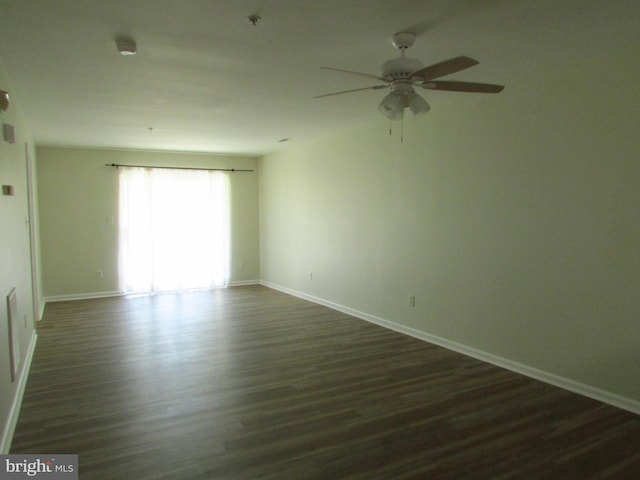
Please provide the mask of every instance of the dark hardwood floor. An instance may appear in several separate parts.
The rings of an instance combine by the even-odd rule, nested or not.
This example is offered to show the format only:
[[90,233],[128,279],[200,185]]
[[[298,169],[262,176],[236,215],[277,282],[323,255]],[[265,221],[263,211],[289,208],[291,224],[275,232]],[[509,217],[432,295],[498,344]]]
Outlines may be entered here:
[[280,479],[425,479],[448,480],[479,479],[640,479],[640,416],[565,391],[264,287],[250,286],[203,292],[54,303],[47,305],[12,447],[12,453],[79,453],[81,479]]

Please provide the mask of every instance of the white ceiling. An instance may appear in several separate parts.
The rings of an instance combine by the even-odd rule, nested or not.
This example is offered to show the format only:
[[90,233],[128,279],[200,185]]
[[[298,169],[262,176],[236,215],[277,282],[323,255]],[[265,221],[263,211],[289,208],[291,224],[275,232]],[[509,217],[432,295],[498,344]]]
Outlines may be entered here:
[[[388,121],[377,112],[377,105],[386,92],[367,91],[313,100],[314,95],[370,85],[366,78],[317,69],[321,65],[376,74],[383,62],[398,55],[389,38],[397,31],[414,31],[419,37],[407,54],[428,65],[462,54],[480,60],[480,65],[451,76],[456,79],[503,84],[508,88],[518,88],[518,80],[529,74],[543,79],[548,72],[590,55],[600,54],[627,42],[637,42],[640,11],[636,0],[362,0],[0,0],[0,53],[38,145],[113,147],[258,155],[283,147],[279,140],[301,141],[361,122],[379,121],[383,126]],[[137,41],[138,55],[124,58],[117,53],[114,38],[119,35],[129,35]],[[446,107],[446,96],[470,94],[426,91],[424,95],[434,110]],[[263,18],[254,28],[246,19],[256,13]]]

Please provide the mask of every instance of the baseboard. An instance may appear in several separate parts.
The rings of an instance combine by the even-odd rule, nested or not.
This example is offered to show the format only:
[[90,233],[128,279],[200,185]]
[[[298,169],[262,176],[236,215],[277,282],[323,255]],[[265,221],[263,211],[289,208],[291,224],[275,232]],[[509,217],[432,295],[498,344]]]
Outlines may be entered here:
[[[60,295],[43,297],[41,317],[44,312],[44,305],[49,302],[56,302],[67,301],[82,300],[104,298],[128,295],[124,292],[120,291],[109,291],[105,292],[95,292],[79,294]],[[244,280],[242,281],[234,281],[230,282],[229,286],[260,285],[260,280]],[[141,295],[147,295],[151,294],[150,292],[146,292]],[[139,295],[134,293],[133,295]]]
[[91,299],[112,297],[119,296],[123,296],[125,292],[117,291],[109,291],[105,292],[95,292],[79,294],[62,295],[43,297],[45,306],[47,302],[58,302],[65,301],[82,300]]
[[37,341],[37,334],[34,329],[26,355],[25,362],[22,368],[15,394],[9,413],[7,423],[4,428],[0,440],[0,454],[8,454],[10,450],[12,440],[18,420],[24,393],[26,386],[31,364]]
[[502,357],[462,344],[409,327],[363,312],[270,282],[260,281],[261,285],[313,302],[397,332],[431,343],[514,372],[596,400],[631,412],[640,415],[640,402],[629,398],[625,397],[579,382]]
[[257,280],[249,280],[235,281],[231,281],[229,285],[230,287],[241,286],[255,285],[259,285],[261,284],[260,280],[255,279]]

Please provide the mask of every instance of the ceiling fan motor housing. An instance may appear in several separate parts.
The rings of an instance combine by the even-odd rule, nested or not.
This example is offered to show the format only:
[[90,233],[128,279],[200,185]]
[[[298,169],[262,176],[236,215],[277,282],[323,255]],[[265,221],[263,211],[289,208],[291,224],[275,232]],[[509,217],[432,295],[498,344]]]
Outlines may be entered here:
[[392,81],[400,79],[407,79],[411,78],[412,73],[418,71],[424,67],[423,63],[416,59],[410,58],[397,58],[395,59],[389,60],[384,63],[381,68],[382,78]]

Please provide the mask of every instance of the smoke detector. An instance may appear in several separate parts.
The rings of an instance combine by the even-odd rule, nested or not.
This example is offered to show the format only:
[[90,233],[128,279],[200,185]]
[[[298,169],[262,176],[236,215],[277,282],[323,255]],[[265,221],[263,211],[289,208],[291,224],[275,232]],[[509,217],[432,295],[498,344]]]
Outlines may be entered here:
[[123,56],[134,56],[137,52],[136,42],[131,38],[119,38],[115,40],[118,52]]

